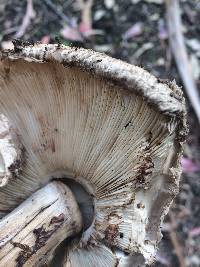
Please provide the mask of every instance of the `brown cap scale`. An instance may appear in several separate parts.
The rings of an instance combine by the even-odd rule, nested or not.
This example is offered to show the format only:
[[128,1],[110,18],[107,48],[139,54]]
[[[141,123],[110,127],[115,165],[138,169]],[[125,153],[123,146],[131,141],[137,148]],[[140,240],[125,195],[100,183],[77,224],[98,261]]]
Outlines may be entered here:
[[85,266],[129,266],[132,261],[151,263],[155,255],[158,242],[161,238],[160,225],[175,195],[177,194],[180,174],[180,158],[187,129],[185,121],[185,103],[180,89],[173,83],[163,83],[143,69],[86,49],[72,48],[60,45],[46,45],[39,44],[16,48],[12,51],[3,51],[1,55],[0,72],[0,113],[4,114],[17,132],[24,151],[23,155],[24,160],[21,172],[16,179],[11,179],[6,186],[0,189],[0,204],[1,216],[5,215],[36,190],[53,179],[61,178],[66,181],[70,179],[83,186],[93,200],[94,212],[91,225],[83,232],[79,238],[73,240],[67,245],[65,259],[63,265],[67,267]]

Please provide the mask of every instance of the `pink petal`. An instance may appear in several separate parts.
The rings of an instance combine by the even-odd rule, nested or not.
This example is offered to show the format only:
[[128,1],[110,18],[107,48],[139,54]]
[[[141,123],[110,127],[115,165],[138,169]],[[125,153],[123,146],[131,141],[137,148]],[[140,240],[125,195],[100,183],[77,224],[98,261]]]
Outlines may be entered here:
[[169,39],[168,38],[168,33],[166,29],[167,28],[160,28],[159,30],[159,34],[158,34],[160,39],[163,40]]
[[44,44],[48,44],[50,41],[50,36],[48,35],[46,35],[41,38],[41,43]]
[[163,20],[162,20],[160,21],[159,22],[158,31],[158,35],[161,40],[165,40],[168,39],[168,32]]
[[200,235],[200,227],[196,227],[194,228],[189,231],[189,235],[192,237]]
[[73,41],[82,41],[83,39],[79,31],[78,30],[78,29],[70,27],[71,26],[65,26],[60,32],[61,36],[65,38],[66,39]]
[[143,24],[140,22],[138,22],[133,25],[124,33],[123,38],[123,39],[127,40],[128,39],[133,38],[141,34],[142,34],[143,30]]
[[181,160],[182,169],[183,173],[191,173],[193,172],[200,171],[200,168],[199,164],[194,163],[192,160],[187,158],[183,157]]
[[82,22],[81,22],[79,26],[79,31],[84,34],[86,32],[88,32],[92,30],[89,24]]

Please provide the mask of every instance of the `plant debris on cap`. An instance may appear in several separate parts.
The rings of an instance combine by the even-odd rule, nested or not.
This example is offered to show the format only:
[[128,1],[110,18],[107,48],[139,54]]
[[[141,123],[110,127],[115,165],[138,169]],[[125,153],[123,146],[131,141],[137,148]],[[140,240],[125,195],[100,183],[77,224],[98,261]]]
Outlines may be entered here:
[[175,195],[177,194],[180,174],[180,157],[187,130],[185,119],[185,103],[181,91],[174,83],[162,82],[144,70],[140,68],[89,50],[72,48],[61,45],[22,45],[15,46],[15,50],[1,51],[0,76],[0,112],[5,115],[18,133],[20,141],[24,148],[24,161],[22,170],[18,177],[0,189],[0,206],[1,216],[5,215],[33,192],[52,179],[64,177],[73,179],[82,184],[94,199],[94,218],[90,227],[82,233],[81,237],[73,240],[66,249],[66,255],[64,265],[68,267],[83,266],[103,266],[107,267],[122,266],[127,266],[130,260],[151,263],[155,255],[157,245],[161,237],[160,225]]

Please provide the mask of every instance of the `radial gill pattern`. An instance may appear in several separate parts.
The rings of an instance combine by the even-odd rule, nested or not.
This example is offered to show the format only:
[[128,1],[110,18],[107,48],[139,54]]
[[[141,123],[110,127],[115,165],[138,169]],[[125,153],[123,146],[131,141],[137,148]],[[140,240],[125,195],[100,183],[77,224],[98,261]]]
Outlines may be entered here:
[[[141,96],[120,86],[114,85],[106,79],[73,66],[64,66],[57,62],[28,62],[22,59],[10,61],[8,75],[4,75],[5,62],[0,65],[0,110],[9,120],[15,129],[24,148],[25,158],[21,171],[18,177],[9,181],[8,185],[0,189],[0,211],[1,217],[14,208],[36,190],[53,178],[69,177],[89,185],[90,193],[94,196],[95,214],[92,225],[84,232],[76,245],[68,247],[66,258],[66,266],[100,266],[111,267],[120,261],[115,254],[114,250],[121,250],[130,253],[142,253],[146,259],[150,261],[158,240],[160,220],[164,211],[164,207],[168,207],[172,197],[177,189],[176,182],[172,177],[178,176],[172,159],[177,163],[177,159],[173,157],[174,149],[174,144],[177,128],[177,120],[172,117],[161,114],[158,110]],[[95,260],[92,252],[95,249]],[[99,253],[106,257],[98,257]]]

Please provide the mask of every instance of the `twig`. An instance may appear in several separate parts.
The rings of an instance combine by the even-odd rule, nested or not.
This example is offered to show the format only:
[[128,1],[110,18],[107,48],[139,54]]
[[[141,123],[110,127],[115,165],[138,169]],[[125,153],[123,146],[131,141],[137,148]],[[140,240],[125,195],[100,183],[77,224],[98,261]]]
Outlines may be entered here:
[[43,1],[46,5],[47,6],[55,13],[58,17],[59,18],[66,24],[67,24],[71,27],[74,28],[74,26],[70,18],[67,17],[58,7],[58,6],[51,2],[53,1],[50,0],[43,0]]
[[81,13],[81,21],[79,25],[79,30],[83,38],[86,38],[97,33],[97,31],[92,29],[92,10],[93,0],[85,0],[87,1],[81,0],[76,0],[76,4],[79,9],[80,9]]
[[35,16],[35,12],[33,8],[33,5],[32,0],[27,0],[27,5],[26,12],[21,25],[15,35],[14,38],[21,38],[25,33],[27,28],[30,24],[32,18],[33,19]]
[[177,236],[175,230],[176,226],[176,222],[174,216],[175,215],[171,212],[169,212],[169,216],[171,223],[172,226],[169,233],[170,237],[170,239],[174,248],[175,252],[179,262],[180,267],[186,267],[185,260],[183,254],[182,248],[177,238]]
[[186,47],[184,43],[184,38],[182,32],[181,16],[180,15],[179,0],[165,0],[166,4],[167,19],[168,29],[170,41],[170,45],[176,62],[179,73],[181,77],[187,94],[190,100],[195,112],[200,124],[200,103],[198,91],[191,71],[191,67],[189,63]]
[[84,23],[91,31],[92,27],[92,11],[91,11],[93,3],[93,0],[86,0],[88,1],[83,2],[85,1],[81,1],[82,3],[82,9],[81,16],[82,18],[81,17],[82,23]]

